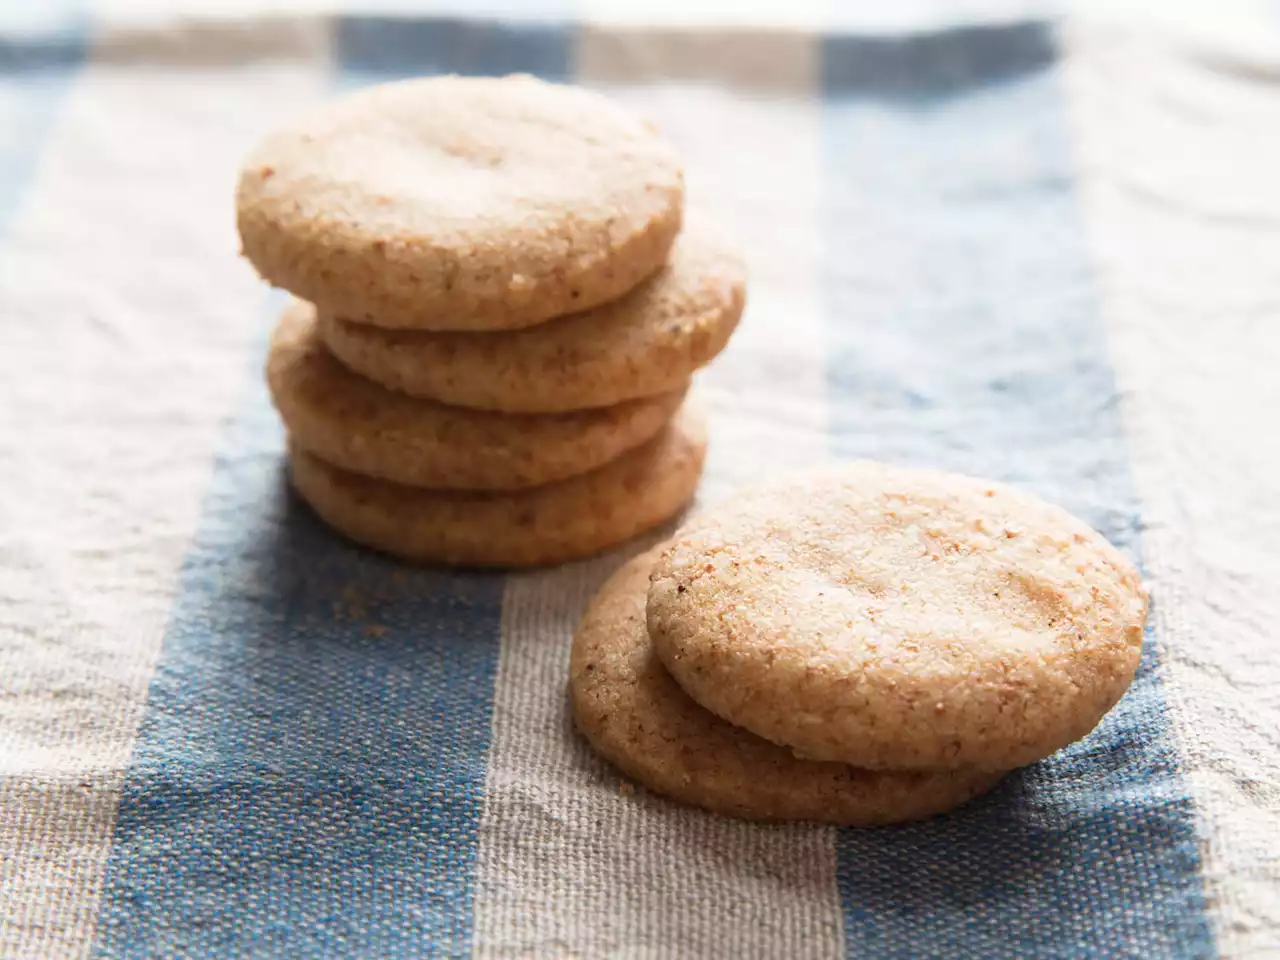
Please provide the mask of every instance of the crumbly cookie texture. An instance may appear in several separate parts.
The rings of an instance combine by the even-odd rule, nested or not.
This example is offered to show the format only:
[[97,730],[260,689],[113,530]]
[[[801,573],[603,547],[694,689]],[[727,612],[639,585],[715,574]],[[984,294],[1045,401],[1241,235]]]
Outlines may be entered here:
[[266,280],[345,318],[393,328],[476,330],[515,329],[616,299],[662,266],[681,227],[684,197],[683,170],[673,150],[652,128],[600,93],[515,75],[498,78],[444,76],[387,83],[348,95],[270,136],[246,159],[237,188],[237,220],[244,254]]
[[801,759],[787,750],[728,723],[699,706],[672,679],[654,653],[645,622],[645,606],[650,572],[660,550],[633,559],[605,584],[588,609],[574,638],[570,663],[570,695],[576,724],[595,749],[630,777],[662,795],[727,815],[756,820],[809,820],[854,826],[895,823],[925,818],[952,809],[993,786],[1002,775],[990,772],[894,773]]
[[348,370],[326,351],[318,338],[313,306],[297,301],[286,309],[273,336],[267,364],[267,378],[274,402],[295,442],[333,465],[365,475],[408,485],[438,489],[511,490],[535,486],[594,470],[655,436],[673,416],[683,400],[682,390],[599,409],[560,414],[520,416],[458,408],[416,399],[380,386]]
[[601,407],[681,389],[693,374],[720,353],[736,328],[745,304],[746,268],[731,242],[706,216],[689,215],[667,265],[620,300],[523,330],[484,334],[394,331],[344,320],[320,309],[320,334],[332,353],[360,374],[407,394],[467,407],[517,413],[549,413]]
[[1036,760],[1088,734],[1126,690],[1139,664],[1147,599],[1137,571],[1124,556],[1081,520],[1024,492],[983,480],[861,461],[756,489],[701,516],[654,565],[646,618],[660,657],[683,688],[702,705],[732,722],[808,757],[879,769],[1010,769]]
[[515,492],[487,494],[431,491],[398,485],[339,470],[291,443],[291,480],[299,493],[331,527],[358,543],[412,562],[476,566],[516,567],[550,564],[588,556],[615,546],[676,516],[694,497],[707,448],[703,416],[687,405],[655,439],[593,472],[548,485]]

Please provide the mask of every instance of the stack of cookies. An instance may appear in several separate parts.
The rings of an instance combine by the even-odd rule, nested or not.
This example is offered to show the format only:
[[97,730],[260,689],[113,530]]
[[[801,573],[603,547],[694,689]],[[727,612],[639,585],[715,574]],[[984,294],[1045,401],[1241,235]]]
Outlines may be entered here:
[[884,824],[922,818],[949,810],[991,788],[1007,771],[1036,761],[1087,735],[1120,698],[1135,674],[1141,650],[1147,598],[1137,572],[1126,558],[1082,521],[1027,494],[990,482],[945,473],[859,462],[745,492],[694,519],[672,542],[632,561],[606,583],[586,613],[573,642],[570,690],[577,725],[596,749],[629,776],[657,792],[722,813],[751,819],[820,821],[848,825]]
[[288,430],[292,483],[327,523],[357,542],[415,562],[508,566],[550,563],[595,553],[672,518],[691,500],[701,473],[706,443],[704,423],[685,400],[692,376],[725,346],[744,308],[746,270],[732,246],[708,219],[685,211],[683,173],[675,152],[651,128],[599,94],[521,76],[499,78],[438,77],[386,84],[346,97],[266,139],[244,165],[236,197],[243,252],[263,278],[295,295],[273,335],[266,373],[274,402]]

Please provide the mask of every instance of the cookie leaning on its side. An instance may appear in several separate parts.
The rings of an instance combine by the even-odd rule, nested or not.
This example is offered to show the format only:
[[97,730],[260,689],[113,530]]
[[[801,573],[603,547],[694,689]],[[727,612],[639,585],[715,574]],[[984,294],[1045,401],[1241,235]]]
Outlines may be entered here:
[[576,724],[596,750],[629,775],[659,793],[727,815],[759,820],[805,820],[853,826],[896,823],[925,818],[954,808],[995,785],[1001,774],[971,771],[926,774],[871,771],[840,764],[798,759],[792,752],[734,726],[699,706],[674,682],[654,653],[646,624],[645,608],[650,572],[661,548],[631,560],[600,589],[576,632],[571,653],[570,688]]
[[861,461],[752,490],[714,510],[681,533],[655,566],[648,602],[648,625],[660,657],[683,688],[712,712],[808,757],[879,769],[1009,769],[1035,761],[1087,735],[1120,698],[1134,677],[1141,651],[1147,597],[1134,566],[1094,530],[1062,509],[998,483],[938,472]]
[[1146,596],[1133,566],[1095,531],[1057,507],[1000,484],[952,474],[862,462],[802,475],[748,491],[699,515],[667,544],[626,567],[600,591],[578,629],[571,659],[571,694],[579,727],[595,748],[622,770],[659,793],[735,816],[866,824],[915,819],[947,810],[990,788],[1007,771],[1042,757],[1088,734],[1132,682],[1140,654]]

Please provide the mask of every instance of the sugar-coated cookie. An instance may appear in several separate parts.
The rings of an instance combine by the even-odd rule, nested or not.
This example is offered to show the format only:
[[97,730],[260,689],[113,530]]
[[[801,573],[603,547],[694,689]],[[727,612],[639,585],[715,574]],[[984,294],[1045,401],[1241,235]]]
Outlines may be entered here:
[[344,320],[320,309],[320,335],[333,354],[356,371],[387,386],[412,395],[466,407],[518,413],[550,413],[605,406],[681,389],[694,372],[711,361],[725,346],[736,327],[745,303],[746,267],[730,241],[704,216],[690,216],[667,265],[624,297],[594,309],[521,330],[483,334],[390,330]]
[[1081,520],[1024,492],[988,481],[932,471],[861,462],[797,477],[750,491],[699,517],[655,563],[646,617],[658,653],[677,681],[699,703],[728,720],[808,757],[880,769],[1008,769],[1037,760],[1088,734],[1126,690],[1139,663],[1147,599],[1137,571],[1123,555]]
[[313,306],[297,300],[285,310],[271,341],[266,374],[273,399],[294,442],[337,467],[403,484],[437,489],[508,490],[535,486],[591,471],[655,436],[672,417],[682,401],[682,390],[579,413],[522,416],[464,409],[417,399],[386,389],[350,371],[326,352],[317,335]]
[[492,78],[444,76],[385,83],[338,99],[267,138],[246,160],[237,188],[237,217],[243,252],[266,280],[347,319],[396,328],[478,330],[519,328],[618,298],[663,264],[682,222],[684,188],[682,168],[671,147],[652,128],[600,93],[523,76]]
[[591,555],[617,545],[676,516],[695,495],[705,455],[706,439],[703,417],[687,405],[655,439],[595,471],[553,484],[516,492],[483,494],[424,490],[372,479],[335,468],[291,443],[291,480],[301,495],[329,525],[356,542],[413,562],[506,567],[550,564]]
[[763,820],[806,820],[848,825],[888,824],[924,818],[953,808],[990,788],[1002,775],[988,772],[901,773],[860,769],[843,764],[799,759],[792,752],[730,724],[696,704],[669,675],[652,649],[645,616],[649,574],[660,551],[652,551],[629,562],[605,584],[589,607],[574,638],[570,666],[570,692],[576,724],[596,750],[626,774],[656,792],[726,815]]

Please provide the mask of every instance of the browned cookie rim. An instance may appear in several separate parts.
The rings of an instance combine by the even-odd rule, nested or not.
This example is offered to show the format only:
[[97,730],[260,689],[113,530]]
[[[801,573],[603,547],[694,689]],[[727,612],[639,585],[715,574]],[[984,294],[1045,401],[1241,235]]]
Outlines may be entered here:
[[343,366],[320,344],[312,305],[296,300],[283,314],[273,336],[267,364],[267,376],[272,398],[288,430],[302,446],[334,465],[350,471],[406,485],[445,490],[516,490],[543,485],[596,469],[655,436],[675,414],[683,399],[683,390],[605,408],[549,415],[515,415],[465,409],[409,397],[369,381]]
[[542,566],[590,556],[617,546],[676,517],[695,496],[706,452],[705,424],[700,414],[688,404],[656,438],[593,472],[528,490],[498,493],[470,493],[416,489],[357,475],[329,465],[296,444],[290,444],[290,475],[294,488],[326,523],[352,541],[413,563],[484,567]]
[[486,333],[391,330],[342,319],[321,308],[317,311],[320,336],[333,354],[353,370],[394,390],[442,403],[510,413],[554,413],[603,407],[677,390],[724,349],[737,327],[746,302],[746,267],[731,241],[704,215],[690,216],[666,266],[618,300],[521,330]]

